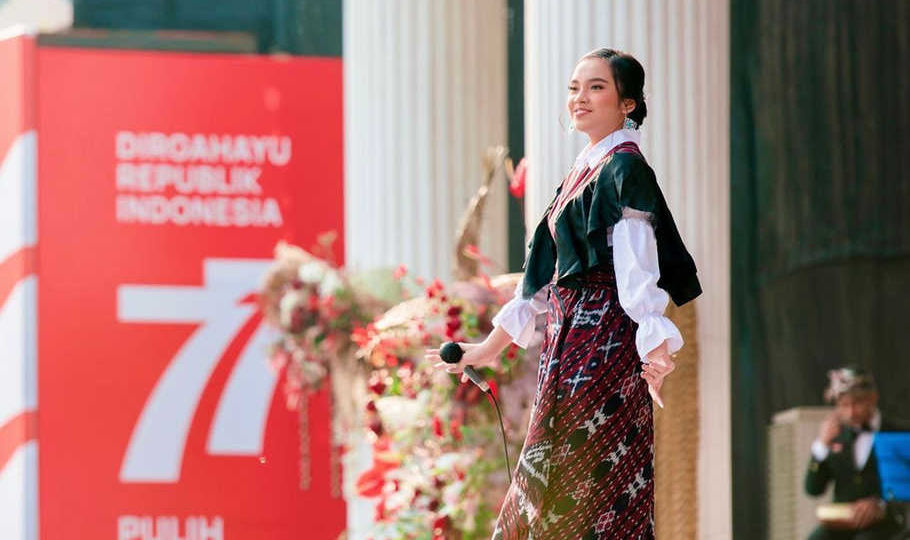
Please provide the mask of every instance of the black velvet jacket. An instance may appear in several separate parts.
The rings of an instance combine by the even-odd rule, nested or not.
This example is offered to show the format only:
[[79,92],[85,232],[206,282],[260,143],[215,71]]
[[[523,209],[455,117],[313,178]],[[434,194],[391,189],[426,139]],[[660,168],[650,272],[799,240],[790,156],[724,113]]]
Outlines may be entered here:
[[[524,277],[522,296],[528,298],[552,281],[555,273],[557,284],[571,286],[573,277],[599,266],[611,267],[612,263],[612,249],[607,245],[608,230],[622,218],[622,209],[628,207],[652,214],[657,244],[660,275],[657,285],[668,293],[676,305],[682,305],[700,295],[702,290],[696,275],[696,267],[682,240],[651,168],[640,154],[632,152],[617,152],[603,165],[597,177],[585,186],[582,194],[572,200],[557,218],[555,224],[555,241],[549,230],[546,216],[555,201],[555,196],[538,224],[529,244],[529,251],[524,264]],[[561,185],[556,191],[557,196],[561,190]]]

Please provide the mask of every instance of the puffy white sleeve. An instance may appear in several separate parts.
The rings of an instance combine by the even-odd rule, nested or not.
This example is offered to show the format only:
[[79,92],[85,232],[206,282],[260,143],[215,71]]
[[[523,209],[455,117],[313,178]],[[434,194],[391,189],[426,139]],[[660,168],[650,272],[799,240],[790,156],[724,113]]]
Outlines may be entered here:
[[656,239],[649,213],[625,207],[622,219],[613,226],[612,236],[614,267],[620,304],[631,319],[638,323],[635,343],[640,358],[644,362],[648,354],[668,339],[668,353],[673,354],[683,346],[683,339],[676,325],[663,314],[669,300],[668,293],[656,285],[660,277]]
[[547,299],[548,287],[543,287],[530,299],[522,298],[522,281],[519,281],[516,286],[513,298],[508,301],[492,319],[493,326],[500,326],[512,337],[515,344],[522,348],[527,348],[534,333],[536,315],[547,311]]

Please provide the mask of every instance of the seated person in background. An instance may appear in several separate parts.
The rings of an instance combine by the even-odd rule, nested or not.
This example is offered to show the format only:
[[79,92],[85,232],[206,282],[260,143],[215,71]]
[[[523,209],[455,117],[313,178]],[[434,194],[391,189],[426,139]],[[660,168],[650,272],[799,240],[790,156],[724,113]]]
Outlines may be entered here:
[[811,447],[811,457],[805,480],[805,489],[809,495],[818,496],[825,492],[830,482],[834,482],[834,503],[850,503],[852,518],[835,523],[824,523],[813,531],[809,540],[887,540],[900,530],[881,497],[877,461],[873,448],[875,431],[895,429],[884,421],[878,408],[878,394],[875,382],[871,374],[861,369],[848,367],[828,372],[830,382],[825,394],[826,400],[835,404],[835,410],[821,425],[819,435]]

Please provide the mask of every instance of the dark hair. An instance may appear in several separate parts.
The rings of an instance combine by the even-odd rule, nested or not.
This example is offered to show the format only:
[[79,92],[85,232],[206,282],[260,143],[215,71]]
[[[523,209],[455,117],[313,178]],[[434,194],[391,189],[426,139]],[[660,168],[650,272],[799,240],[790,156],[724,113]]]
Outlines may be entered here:
[[641,125],[647,115],[647,107],[645,102],[643,90],[645,75],[642,65],[630,54],[607,48],[598,48],[585,55],[581,60],[588,58],[599,58],[607,62],[610,66],[620,99],[633,99],[636,105],[633,111],[627,116]]

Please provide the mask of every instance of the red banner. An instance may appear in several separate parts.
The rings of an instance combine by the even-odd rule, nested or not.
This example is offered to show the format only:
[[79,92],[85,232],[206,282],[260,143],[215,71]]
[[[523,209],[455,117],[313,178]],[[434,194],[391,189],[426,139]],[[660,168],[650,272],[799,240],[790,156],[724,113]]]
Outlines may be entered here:
[[278,239],[310,247],[319,232],[338,230],[337,259],[342,260],[343,212],[342,68],[340,59],[272,58],[43,48],[38,50],[39,216],[39,345],[40,528],[42,538],[165,540],[336,538],[345,526],[342,498],[332,495],[327,395],[310,401],[308,442],[310,486],[301,490],[299,468],[301,443],[295,414],[286,410],[280,381],[269,369],[264,356],[270,338],[252,297]]

